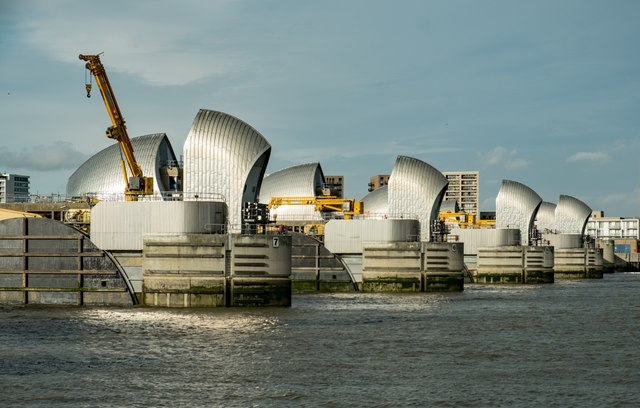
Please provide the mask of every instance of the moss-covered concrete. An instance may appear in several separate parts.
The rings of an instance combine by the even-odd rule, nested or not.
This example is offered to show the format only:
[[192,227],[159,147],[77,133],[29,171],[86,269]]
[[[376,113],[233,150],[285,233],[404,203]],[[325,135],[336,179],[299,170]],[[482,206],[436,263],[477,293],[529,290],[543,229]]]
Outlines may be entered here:
[[391,273],[363,273],[363,277],[362,288],[364,292],[422,292],[422,280],[421,273],[399,273],[395,274]]
[[569,269],[559,270],[555,270],[554,275],[555,279],[567,280],[586,279],[603,279],[603,271],[601,268],[597,269],[579,268],[581,269],[567,270]]
[[291,306],[291,301],[292,287],[290,278],[284,278],[280,279],[276,278],[253,277],[251,278],[233,278],[231,285],[231,302],[230,306],[238,307],[257,306],[280,306],[287,307]]
[[292,291],[295,293],[299,293],[318,292],[318,284],[317,280],[292,280]]
[[520,284],[524,283],[522,273],[516,272],[491,273],[483,272],[478,272],[476,278],[476,283],[489,284],[497,283],[502,284]]
[[320,281],[320,284],[319,288],[320,292],[351,292],[355,291],[354,285],[352,282],[330,281]]
[[352,282],[336,281],[300,280],[292,280],[292,289],[293,293],[327,292],[352,292],[356,290]]
[[441,275],[426,273],[424,277],[424,292],[459,292],[464,290],[464,277],[461,273],[460,276]]
[[189,295],[189,299],[190,307],[196,308],[205,307],[203,308],[216,307],[225,307],[225,298],[224,293],[220,294],[209,294],[197,293],[193,293]]
[[525,270],[524,274],[525,276],[524,281],[528,284],[545,284],[554,282],[554,272],[551,270]]

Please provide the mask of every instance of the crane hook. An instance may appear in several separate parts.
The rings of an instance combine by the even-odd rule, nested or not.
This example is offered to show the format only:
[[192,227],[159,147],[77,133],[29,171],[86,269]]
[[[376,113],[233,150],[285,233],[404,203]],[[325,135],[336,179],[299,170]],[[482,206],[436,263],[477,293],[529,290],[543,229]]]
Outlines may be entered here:
[[86,83],[88,84],[85,84],[85,86],[87,94],[87,98],[90,98],[91,96],[90,92],[91,92],[92,85],[90,83]]

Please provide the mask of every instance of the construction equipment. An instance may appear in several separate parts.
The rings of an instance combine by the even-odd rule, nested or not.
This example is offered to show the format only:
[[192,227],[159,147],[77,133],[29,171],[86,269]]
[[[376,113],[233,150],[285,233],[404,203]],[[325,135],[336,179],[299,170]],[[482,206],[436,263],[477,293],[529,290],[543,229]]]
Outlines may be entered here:
[[316,210],[320,212],[339,212],[343,214],[345,219],[350,219],[355,215],[363,214],[363,202],[352,199],[346,199],[333,196],[302,196],[300,197],[272,197],[267,207],[271,210],[282,205],[314,205]]
[[[112,123],[106,132],[107,137],[116,140],[120,146],[121,156],[121,166],[125,181],[125,195],[126,201],[137,201],[140,195],[153,195],[154,183],[153,177],[145,177],[140,166],[135,158],[133,148],[126,129],[125,122],[115,97],[104,67],[101,62],[99,55],[84,55],[80,54],[79,59],[87,62],[86,67],[96,79],[96,82],[101,92],[106,107]],[[84,84],[89,98],[92,86],[90,80]],[[131,173],[129,178],[125,163],[125,159]]]
[[439,220],[443,222],[446,225],[456,226],[463,229],[468,228],[472,229],[495,228],[495,220],[478,220],[476,214],[460,212],[443,211],[439,213]]

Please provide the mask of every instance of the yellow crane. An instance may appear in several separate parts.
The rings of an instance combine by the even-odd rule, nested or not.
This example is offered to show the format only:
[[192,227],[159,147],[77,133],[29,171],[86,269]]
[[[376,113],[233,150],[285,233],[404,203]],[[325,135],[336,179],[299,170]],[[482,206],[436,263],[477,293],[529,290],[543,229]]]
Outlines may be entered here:
[[[121,158],[121,166],[125,181],[125,195],[126,201],[137,201],[140,195],[153,195],[153,177],[145,177],[140,166],[136,160],[134,155],[134,151],[126,129],[125,122],[115,97],[104,67],[101,62],[99,55],[86,55],[80,54],[79,59],[87,62],[86,67],[93,75],[99,88],[112,123],[106,132],[107,137],[114,139],[118,142],[121,152],[124,158]],[[92,86],[89,80],[85,85],[88,98],[90,96]],[[125,159],[131,173],[129,178],[125,163]]]
[[320,212],[342,212],[345,219],[350,219],[353,215],[363,214],[363,203],[359,201],[330,196],[303,196],[299,197],[272,197],[267,207],[270,209],[276,208],[282,205],[314,205],[316,210]]
[[490,228],[488,229],[495,228],[496,220],[479,220],[475,214],[460,212],[443,211],[439,213],[439,219],[446,224],[452,224],[457,226],[463,229],[467,228],[471,229]]

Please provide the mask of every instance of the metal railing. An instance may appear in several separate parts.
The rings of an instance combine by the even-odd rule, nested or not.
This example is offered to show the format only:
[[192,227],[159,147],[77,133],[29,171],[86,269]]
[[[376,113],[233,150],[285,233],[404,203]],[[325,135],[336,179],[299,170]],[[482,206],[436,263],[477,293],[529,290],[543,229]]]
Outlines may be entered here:
[[[89,193],[82,195],[73,195],[69,196],[64,194],[55,193],[49,194],[31,194],[28,201],[33,203],[46,202],[78,202],[94,200],[112,202],[121,202],[125,201],[125,193]],[[222,194],[218,193],[184,192],[169,190],[145,196],[140,196],[139,201],[204,201],[227,202],[226,197]]]
[[286,235],[289,231],[286,229],[282,229],[273,224],[264,225],[241,223],[243,224],[232,224],[228,223],[224,224],[220,223],[208,223],[204,225],[204,230],[211,234],[225,234],[230,233],[252,235]]

